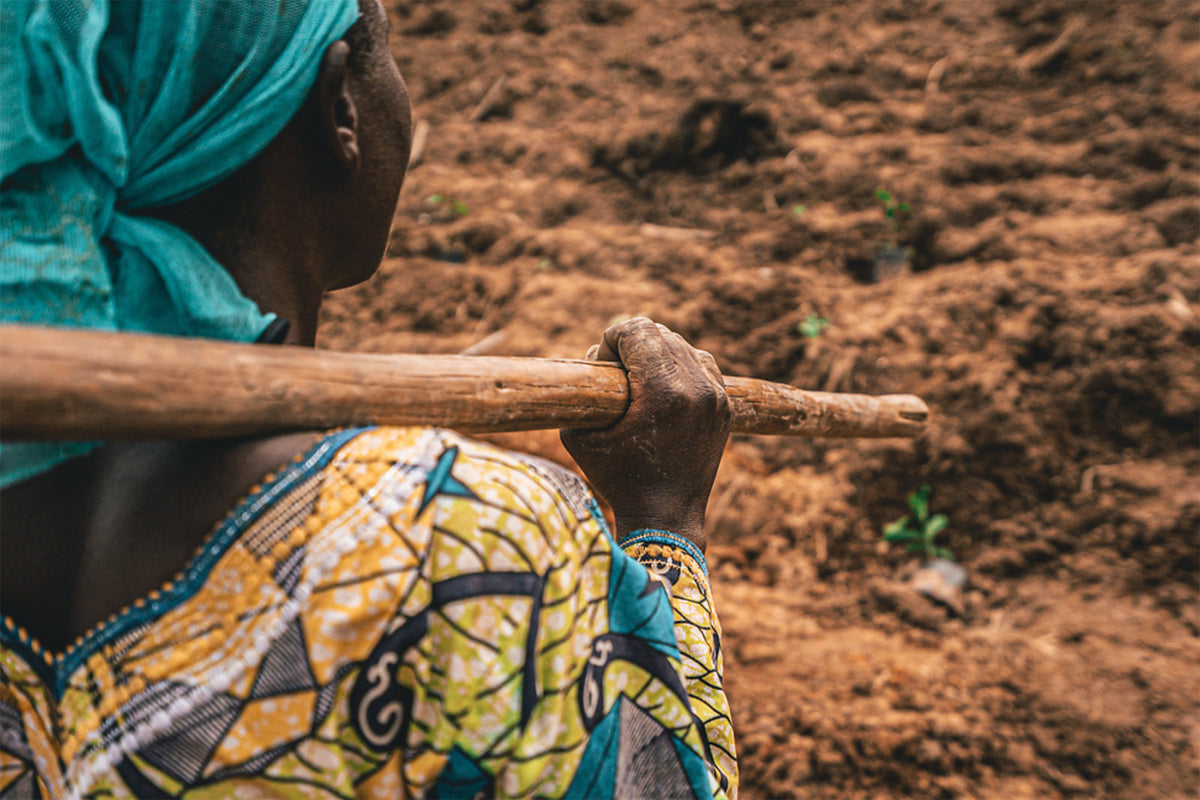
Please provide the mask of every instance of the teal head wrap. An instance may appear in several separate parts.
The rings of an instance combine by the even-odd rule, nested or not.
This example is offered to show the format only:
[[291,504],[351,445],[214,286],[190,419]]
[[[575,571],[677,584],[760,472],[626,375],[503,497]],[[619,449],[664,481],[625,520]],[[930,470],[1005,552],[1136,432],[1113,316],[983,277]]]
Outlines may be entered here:
[[[106,0],[3,0],[0,4],[0,298],[0,322],[138,331],[245,341],[255,340],[273,318],[242,295],[232,278],[196,241],[175,226],[138,214],[139,210],[166,205],[189,197],[229,176],[263,150],[300,108],[315,77],[323,53],[358,18],[357,0],[182,0],[110,3]],[[9,485],[93,446],[77,444],[9,444],[0,448],[0,485]]]

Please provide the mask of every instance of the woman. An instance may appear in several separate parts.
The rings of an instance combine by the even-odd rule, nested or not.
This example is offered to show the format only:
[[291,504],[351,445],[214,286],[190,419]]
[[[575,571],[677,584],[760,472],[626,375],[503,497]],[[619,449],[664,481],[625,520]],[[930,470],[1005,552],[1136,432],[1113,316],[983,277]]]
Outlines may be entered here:
[[[610,328],[588,357],[623,361],[630,375],[632,405],[620,423],[605,431],[564,431],[563,441],[616,512],[618,547],[582,483],[553,465],[431,429],[372,428],[211,442],[36,445],[6,442],[0,450],[4,491],[0,508],[0,795],[29,796],[734,796],[737,770],[720,672],[719,636],[704,567],[703,511],[730,424],[721,378],[712,359],[645,319]],[[377,1],[317,0],[264,5],[197,0],[142,4],[7,0],[0,7],[4,103],[0,263],[4,321],[313,345],[322,292],[368,278],[380,260],[406,166],[411,136],[408,98],[387,46],[386,18]]]

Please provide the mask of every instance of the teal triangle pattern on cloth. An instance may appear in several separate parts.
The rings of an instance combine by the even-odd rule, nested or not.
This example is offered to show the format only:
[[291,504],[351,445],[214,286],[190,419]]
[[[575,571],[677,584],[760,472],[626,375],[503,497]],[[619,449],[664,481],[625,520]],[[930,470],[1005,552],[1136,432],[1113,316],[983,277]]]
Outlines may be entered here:
[[422,488],[422,496],[417,513],[418,518],[431,503],[441,495],[471,499],[478,499],[476,495],[465,485],[452,475],[452,470],[460,452],[458,446],[451,446],[442,453],[433,469],[429,473],[428,477]]

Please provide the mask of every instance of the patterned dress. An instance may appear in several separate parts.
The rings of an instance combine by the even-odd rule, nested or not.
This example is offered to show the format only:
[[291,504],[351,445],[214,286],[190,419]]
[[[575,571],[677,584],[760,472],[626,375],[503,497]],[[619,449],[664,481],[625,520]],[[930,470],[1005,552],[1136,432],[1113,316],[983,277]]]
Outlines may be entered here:
[[430,428],[370,428],[335,432],[255,490],[219,525],[178,578],[93,630],[63,654],[47,654],[8,618],[0,627],[0,797],[588,797],[736,797],[737,771],[728,707],[721,683],[720,637],[703,559],[685,540],[645,531],[617,547],[583,482],[558,466]]

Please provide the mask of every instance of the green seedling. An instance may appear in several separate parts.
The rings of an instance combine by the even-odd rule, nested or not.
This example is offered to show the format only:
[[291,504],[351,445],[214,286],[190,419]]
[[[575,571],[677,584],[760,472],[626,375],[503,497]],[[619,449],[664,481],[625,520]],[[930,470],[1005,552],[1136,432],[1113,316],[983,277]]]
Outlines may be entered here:
[[464,217],[470,213],[470,209],[463,201],[447,197],[441,194],[433,194],[424,201],[426,205],[434,208],[451,218]]
[[911,206],[906,202],[899,201],[892,193],[882,190],[877,190],[875,194],[885,215],[889,222],[888,233],[889,238],[885,245],[888,250],[896,249],[900,231],[900,218],[911,213]]
[[890,192],[879,190],[876,193],[876,197],[880,202],[886,217],[890,220],[895,221],[898,215],[907,214],[911,212],[911,207],[908,203],[898,201]]
[[830,323],[827,319],[821,317],[814,313],[809,313],[805,319],[798,324],[797,329],[801,334],[810,339],[816,339]]
[[929,485],[925,485],[908,497],[910,513],[904,517],[889,524],[884,530],[883,540],[887,542],[902,542],[907,544],[906,551],[912,553],[921,553],[925,564],[936,558],[953,561],[953,555],[949,549],[935,544],[935,539],[948,525],[948,518],[942,514],[929,515],[929,504],[931,489]]
[[792,207],[792,212],[793,216],[798,217],[802,216],[805,212],[806,206],[797,204]]

